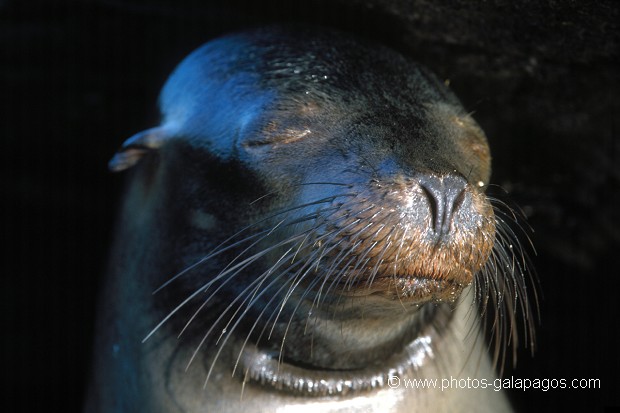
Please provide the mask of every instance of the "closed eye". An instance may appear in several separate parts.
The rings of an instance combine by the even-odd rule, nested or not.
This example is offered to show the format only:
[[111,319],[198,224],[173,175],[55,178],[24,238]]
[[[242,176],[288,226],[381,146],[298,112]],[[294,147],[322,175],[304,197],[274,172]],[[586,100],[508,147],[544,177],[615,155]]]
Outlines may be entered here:
[[248,140],[244,145],[247,147],[255,147],[267,145],[280,145],[289,144],[295,142],[304,138],[312,133],[310,129],[305,129],[301,130],[295,129],[287,129],[278,133],[261,136],[256,139]]

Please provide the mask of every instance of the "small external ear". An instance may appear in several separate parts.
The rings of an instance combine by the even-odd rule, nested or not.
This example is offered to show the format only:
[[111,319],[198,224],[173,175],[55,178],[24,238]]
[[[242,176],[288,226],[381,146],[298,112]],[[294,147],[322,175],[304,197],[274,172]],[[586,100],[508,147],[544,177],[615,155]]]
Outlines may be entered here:
[[108,164],[109,169],[114,172],[122,171],[133,166],[148,152],[158,149],[169,136],[167,132],[161,125],[138,133],[125,141],[121,147]]

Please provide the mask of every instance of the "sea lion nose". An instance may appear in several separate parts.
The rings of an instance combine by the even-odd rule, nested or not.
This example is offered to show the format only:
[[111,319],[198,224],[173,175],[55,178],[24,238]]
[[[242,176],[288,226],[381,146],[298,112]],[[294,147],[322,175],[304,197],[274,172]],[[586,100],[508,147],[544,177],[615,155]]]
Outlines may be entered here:
[[432,221],[432,228],[438,240],[443,239],[449,235],[452,225],[454,216],[463,203],[467,182],[463,177],[456,175],[451,175],[439,176],[427,174],[416,177],[420,186],[423,190],[429,202]]

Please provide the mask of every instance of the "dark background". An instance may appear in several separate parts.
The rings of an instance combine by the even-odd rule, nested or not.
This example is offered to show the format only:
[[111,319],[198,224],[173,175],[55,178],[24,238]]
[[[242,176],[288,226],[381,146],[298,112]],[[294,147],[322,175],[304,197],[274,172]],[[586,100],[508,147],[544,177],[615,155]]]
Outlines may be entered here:
[[517,369],[507,373],[522,378],[600,378],[601,390],[561,390],[514,392],[510,394],[520,411],[573,410],[604,411],[605,406],[620,406],[620,365],[618,327],[620,284],[620,147],[617,138],[620,95],[618,53],[618,8],[613,1],[509,1],[337,0],[275,1],[267,0],[177,1],[53,0],[36,2],[0,0],[0,105],[2,253],[0,298],[2,330],[1,365],[4,405],[20,402],[6,411],[56,410],[79,411],[89,371],[97,292],[101,282],[123,179],[108,172],[105,165],[123,139],[158,122],[155,100],[165,78],[183,56],[213,36],[238,28],[275,21],[310,21],[355,31],[385,42],[408,53],[446,79],[489,136],[494,158],[494,182],[503,186],[528,217],[537,254],[534,258],[543,296],[536,357],[521,349]]

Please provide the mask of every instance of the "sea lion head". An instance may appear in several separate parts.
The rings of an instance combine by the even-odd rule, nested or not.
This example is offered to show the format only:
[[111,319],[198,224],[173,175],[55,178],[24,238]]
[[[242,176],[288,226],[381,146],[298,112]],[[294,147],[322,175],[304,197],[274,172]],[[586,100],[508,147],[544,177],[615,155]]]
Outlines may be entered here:
[[430,72],[391,49],[326,30],[272,28],[229,36],[210,42],[187,57],[169,78],[160,96],[161,125],[130,138],[109,165],[115,171],[140,163],[140,196],[132,208],[144,208],[156,223],[159,240],[147,268],[166,268],[151,273],[148,284],[155,290],[152,306],[160,321],[146,337],[167,329],[187,336],[178,346],[193,346],[192,360],[203,355],[207,382],[221,362],[245,382],[300,396],[350,395],[385,386],[389,374],[407,375],[422,368],[434,354],[464,292],[474,285],[474,298],[481,303],[501,301],[505,295],[524,291],[520,263],[514,271],[514,251],[507,247],[513,238],[485,192],[491,175],[491,158],[486,136],[451,91]]

